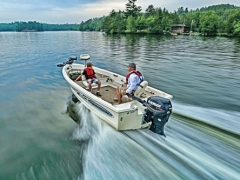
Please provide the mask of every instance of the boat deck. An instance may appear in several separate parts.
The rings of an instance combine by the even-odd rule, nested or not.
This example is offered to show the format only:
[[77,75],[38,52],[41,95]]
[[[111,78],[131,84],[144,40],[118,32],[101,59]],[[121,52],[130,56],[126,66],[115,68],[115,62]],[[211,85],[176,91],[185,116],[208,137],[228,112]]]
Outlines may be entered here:
[[[116,88],[121,85],[121,84],[114,82],[116,81],[110,82],[112,81],[107,81],[108,78],[109,77],[103,74],[96,73],[96,77],[101,81],[101,86],[100,90],[101,96],[97,96],[98,97],[102,98],[105,101],[113,105],[117,105],[118,103],[116,92]],[[155,94],[150,91],[145,90],[140,97],[141,99],[152,96]],[[87,90],[88,90],[88,86],[84,85],[82,79],[79,79],[76,83],[83,88]],[[77,78],[80,73],[79,69],[77,73],[77,74],[72,75],[71,73],[68,73],[68,76],[73,80]],[[126,95],[122,97],[122,103],[126,103],[132,101],[132,99],[127,97]],[[96,84],[92,84],[92,92],[96,97],[97,88],[97,86]],[[74,69],[69,72],[77,72]]]
[[[113,87],[109,85],[105,85],[100,88],[100,90],[101,96],[97,96],[98,97],[102,98],[103,100],[108,102],[113,105],[114,105],[118,104],[116,92],[116,87]],[[122,99],[122,103],[128,102],[133,100],[131,98],[123,97]],[[92,92],[96,97],[97,88],[97,86],[93,86],[92,88]],[[77,84],[86,89],[88,89],[88,87],[85,87],[83,83],[81,82],[83,81],[78,81]]]

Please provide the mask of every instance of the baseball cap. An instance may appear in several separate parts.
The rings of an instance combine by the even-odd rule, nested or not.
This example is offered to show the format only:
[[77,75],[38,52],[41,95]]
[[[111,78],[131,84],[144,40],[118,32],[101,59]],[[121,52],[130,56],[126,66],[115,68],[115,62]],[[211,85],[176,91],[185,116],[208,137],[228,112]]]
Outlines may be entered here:
[[131,63],[127,66],[135,69],[136,69],[136,64],[135,63]]

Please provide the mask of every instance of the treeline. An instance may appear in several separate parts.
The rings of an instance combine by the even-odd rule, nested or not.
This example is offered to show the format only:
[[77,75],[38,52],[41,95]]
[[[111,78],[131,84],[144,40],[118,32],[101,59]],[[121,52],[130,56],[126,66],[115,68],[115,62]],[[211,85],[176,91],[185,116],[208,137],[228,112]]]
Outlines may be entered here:
[[43,31],[43,24],[42,24],[38,22],[35,21],[31,22],[18,22],[16,26],[16,30],[17,32],[26,31]]
[[34,21],[31,21],[27,22],[20,22],[4,23],[0,23],[0,31],[15,31],[19,32],[26,31],[69,31],[67,30],[75,31],[79,30],[79,24],[53,24],[41,23]]
[[17,23],[16,22],[12,23],[14,22],[10,23],[0,23],[0,31],[16,31]]
[[208,36],[223,35],[240,36],[240,8],[233,5],[225,4],[220,5],[210,6],[208,7],[195,10],[185,11],[181,11],[185,8],[179,8],[177,12],[181,24],[181,21],[183,23],[192,29],[192,31],[201,33],[202,34]]
[[79,30],[82,31],[101,31],[102,29],[102,25],[104,18],[105,17],[100,17],[102,18],[96,18],[90,19],[84,22],[82,21],[79,27]]
[[[141,7],[136,5],[136,0],[128,0],[125,11],[118,11],[112,10],[108,16],[100,18],[91,19],[81,24],[79,30],[94,30],[99,31],[99,29],[107,33],[155,33],[162,34],[171,33],[173,23],[174,24],[183,24],[187,26],[191,31],[199,33],[206,36],[225,35],[240,36],[240,8],[233,5],[227,4],[216,5],[202,8],[194,10],[189,10],[186,8],[181,7],[177,10],[173,12],[169,12],[166,8],[156,8],[152,5],[149,5],[147,9],[143,13]],[[98,26],[93,25],[98,23]],[[100,27],[100,22],[102,24]]]
[[79,24],[48,24],[44,23],[43,26],[44,31],[78,31],[79,29]]

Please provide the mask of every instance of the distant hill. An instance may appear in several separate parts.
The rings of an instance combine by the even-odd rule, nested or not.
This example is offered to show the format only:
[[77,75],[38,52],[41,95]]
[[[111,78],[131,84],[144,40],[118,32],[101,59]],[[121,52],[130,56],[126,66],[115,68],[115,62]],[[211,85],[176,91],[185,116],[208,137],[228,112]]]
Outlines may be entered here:
[[20,22],[4,23],[0,23],[0,31],[11,31],[24,32],[28,32],[45,31],[72,31],[79,30],[79,24],[53,24],[41,23],[34,21],[30,21],[28,22]]
[[202,11],[207,11],[214,10],[212,11],[225,10],[231,10],[239,8],[240,7],[234,6],[236,5],[225,4],[222,4],[218,5],[214,5],[206,7],[205,7],[200,8],[200,11],[204,12]]

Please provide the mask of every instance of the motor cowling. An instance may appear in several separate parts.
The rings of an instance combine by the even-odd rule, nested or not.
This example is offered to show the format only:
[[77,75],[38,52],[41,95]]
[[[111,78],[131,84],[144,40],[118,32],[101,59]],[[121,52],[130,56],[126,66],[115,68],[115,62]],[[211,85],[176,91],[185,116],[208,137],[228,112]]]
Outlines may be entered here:
[[150,130],[158,134],[163,135],[165,136],[164,131],[164,126],[168,120],[172,112],[172,105],[170,100],[162,97],[157,96],[153,96],[148,98],[146,104],[145,104],[147,108],[145,109],[145,113],[143,117],[143,120],[146,122],[152,122],[151,127],[150,125]]

